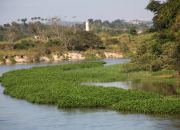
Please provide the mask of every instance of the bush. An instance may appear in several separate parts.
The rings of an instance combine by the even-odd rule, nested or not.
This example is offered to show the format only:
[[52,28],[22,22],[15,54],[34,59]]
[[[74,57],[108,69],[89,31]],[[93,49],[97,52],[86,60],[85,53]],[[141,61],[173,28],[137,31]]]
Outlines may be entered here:
[[129,48],[125,42],[121,42],[123,43],[120,43],[120,51],[124,53],[128,52],[129,50]]
[[137,35],[137,31],[136,31],[135,27],[131,27],[130,30],[130,32],[128,32],[132,35]]
[[30,48],[28,47],[34,47],[35,46],[32,41],[33,40],[26,41],[28,40],[21,40],[21,42],[16,44],[15,43],[14,49],[18,49],[22,50],[25,49],[26,50]]
[[4,36],[2,35],[0,35],[0,41],[3,41],[4,40]]
[[121,68],[120,72],[134,72],[145,71],[146,69],[146,65],[139,62],[135,62],[133,63],[128,62],[123,64],[122,65],[122,70]]
[[62,45],[60,44],[62,43],[60,39],[49,39],[49,41],[47,43],[48,46],[58,45]]
[[40,60],[41,52],[39,51],[35,54],[34,59],[34,61],[37,62],[41,61]]
[[105,42],[106,46],[110,45],[114,45],[119,44],[119,40],[116,38],[107,38]]
[[0,62],[1,60],[4,64],[5,62],[5,58],[4,60],[3,56],[0,55]]
[[100,38],[99,36],[94,33],[90,31],[77,31],[76,33],[77,41],[82,44],[85,44],[89,46],[96,46],[104,44],[103,43]]
[[9,58],[12,63],[16,63],[15,59],[13,57],[9,57]]
[[108,31],[108,34],[111,36],[117,36],[123,33],[123,31],[117,30],[112,30]]

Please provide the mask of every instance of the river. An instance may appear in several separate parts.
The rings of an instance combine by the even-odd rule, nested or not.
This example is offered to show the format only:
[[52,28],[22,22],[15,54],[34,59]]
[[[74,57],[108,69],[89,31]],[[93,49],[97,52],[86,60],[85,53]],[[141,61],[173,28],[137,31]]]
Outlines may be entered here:
[[[87,108],[65,109],[60,109],[53,105],[44,105],[34,104],[20,99],[12,98],[8,95],[3,94],[4,87],[0,86],[0,129],[3,130],[10,130],[8,129],[19,130],[23,129],[30,130],[41,130],[39,129],[47,130],[52,129],[69,130],[71,129],[76,130],[101,130],[118,129],[129,130],[133,129],[144,130],[144,129],[149,130],[159,129],[160,130],[180,130],[180,114],[173,115],[169,114],[145,114],[133,112],[129,112],[117,111],[113,109],[101,108]],[[58,62],[36,63],[22,64],[4,65],[0,65],[0,77],[4,73],[8,71],[25,68],[28,68],[36,66],[55,65],[83,62],[85,61],[64,61],[62,62]],[[123,63],[129,61],[129,59],[121,58],[110,58],[108,59],[100,59],[100,61],[104,61],[108,63],[104,65],[109,65]],[[98,61],[96,60],[87,60],[90,61]]]

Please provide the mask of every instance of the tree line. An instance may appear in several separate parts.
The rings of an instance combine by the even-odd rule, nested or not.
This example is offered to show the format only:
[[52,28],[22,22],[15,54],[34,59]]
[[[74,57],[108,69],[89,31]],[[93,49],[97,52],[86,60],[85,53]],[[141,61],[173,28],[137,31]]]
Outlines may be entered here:
[[[131,67],[130,71],[148,70],[154,71],[165,70],[173,70],[177,71],[177,77],[180,77],[180,12],[180,4],[179,0],[167,0],[167,2],[160,3],[160,1],[150,0],[149,4],[147,5],[146,9],[152,11],[154,14],[153,22],[154,24],[153,28],[150,28],[144,32],[149,33],[153,33],[153,36],[150,40],[142,42],[137,48],[136,53],[131,56],[131,60],[129,64],[132,64]],[[132,67],[134,64],[134,68]]]

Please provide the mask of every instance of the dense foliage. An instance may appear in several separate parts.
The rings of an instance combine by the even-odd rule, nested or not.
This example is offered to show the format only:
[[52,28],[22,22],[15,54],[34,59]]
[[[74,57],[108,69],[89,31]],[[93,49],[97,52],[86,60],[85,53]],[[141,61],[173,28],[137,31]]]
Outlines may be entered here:
[[[6,87],[3,94],[7,94],[17,98],[25,99],[30,102],[42,104],[57,104],[58,107],[103,107],[110,106],[114,105],[114,108],[122,110],[133,110],[141,112],[174,113],[180,113],[180,102],[176,99],[168,100],[157,94],[145,91],[137,90],[127,90],[119,88],[113,87],[92,86],[82,85],[79,83],[88,82],[102,82],[121,81],[127,79],[127,73],[120,73],[117,71],[122,65],[103,66],[104,62],[83,62],[83,63],[49,66],[35,67],[28,69],[24,69],[12,71],[3,74],[0,78],[2,85]],[[156,109],[152,109],[154,105],[150,105],[149,103],[154,103],[156,100],[160,102],[161,106],[160,108],[156,107]],[[144,108],[142,110],[134,105],[130,104],[139,104],[139,106],[150,106],[150,108]],[[169,106],[168,110],[163,109],[167,107],[166,103],[167,101]],[[149,110],[151,107],[152,110]],[[176,103],[176,105],[173,104]]]
[[[119,33],[119,35],[122,30],[127,30],[129,31],[131,27],[134,27],[135,25],[136,29],[140,30],[144,30],[148,28],[148,26],[147,25],[143,23],[139,24],[133,24],[124,22],[124,20],[120,20],[118,19],[116,20],[115,20],[111,22],[108,21],[108,20],[101,22],[101,20],[97,20],[90,22],[90,27],[91,31],[93,31],[95,33],[105,32],[106,33],[117,33],[115,34]],[[85,23],[84,24],[85,26]]]
[[153,19],[154,27],[154,28],[148,30],[150,33],[151,31],[154,33],[152,38],[148,39],[147,40],[142,42],[137,46],[136,53],[131,56],[131,60],[130,63],[127,63],[126,66],[131,66],[131,70],[130,68],[129,71],[150,70],[150,71],[169,70],[173,70],[177,71],[178,75],[180,75],[180,22],[180,13],[179,15],[180,4],[179,0],[169,0],[166,2],[162,3],[162,4],[158,1],[151,0],[146,9],[150,10],[150,11],[154,12],[155,15]]
[[153,24],[154,22],[154,27],[158,30],[166,29],[171,27],[175,22],[176,19],[179,14],[180,8],[180,1],[178,0],[167,0],[167,2],[163,2],[161,5],[160,1],[150,0],[149,4],[147,5],[146,9],[152,11],[154,13]]
[[135,111],[145,113],[179,113],[180,105],[180,99],[166,99],[156,98],[152,98],[150,99],[141,100],[125,101],[121,102],[114,105],[113,107],[119,110],[124,110]]
[[137,35],[137,31],[136,31],[135,27],[131,27],[130,30],[130,34],[133,35]]

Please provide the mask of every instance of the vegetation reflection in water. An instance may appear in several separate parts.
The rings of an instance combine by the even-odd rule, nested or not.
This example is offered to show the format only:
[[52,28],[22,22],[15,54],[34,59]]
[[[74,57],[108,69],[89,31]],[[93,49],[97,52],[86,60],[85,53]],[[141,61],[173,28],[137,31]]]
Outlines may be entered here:
[[81,84],[91,86],[93,85],[98,86],[110,87],[110,86],[112,87],[116,87],[126,89],[140,89],[140,90],[153,92],[161,95],[165,97],[170,96],[174,96],[172,95],[176,96],[174,95],[180,96],[180,83],[175,83],[171,84],[166,82],[161,82],[153,83],[149,81],[150,82],[141,82],[125,81],[118,81],[120,82],[116,82],[100,83],[101,82],[95,83],[83,83]]
[[[82,85],[79,83],[86,82],[102,82],[125,81],[127,78],[127,73],[121,73],[118,71],[122,65],[103,66],[104,62],[97,61],[99,62],[86,62],[74,64],[62,65],[35,67],[28,69],[24,69],[12,71],[3,74],[0,80],[5,87],[4,94],[8,94],[14,97],[24,99],[31,102],[35,103],[44,104],[57,104],[58,107],[64,107],[68,108],[75,107],[112,107],[119,110],[126,110],[142,112],[147,113],[180,113],[180,99],[166,98],[158,94],[146,91],[136,90],[138,89],[130,90],[126,90],[121,88],[111,87],[102,87]],[[137,72],[142,74],[145,72]]]

